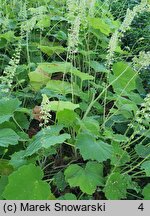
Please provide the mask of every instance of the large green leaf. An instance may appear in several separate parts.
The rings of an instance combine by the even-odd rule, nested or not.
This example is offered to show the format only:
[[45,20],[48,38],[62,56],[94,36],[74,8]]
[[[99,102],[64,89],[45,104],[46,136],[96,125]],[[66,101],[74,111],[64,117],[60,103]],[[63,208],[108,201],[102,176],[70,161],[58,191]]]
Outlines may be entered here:
[[36,70],[51,74],[59,72],[66,73],[70,73],[75,76],[79,77],[82,81],[87,80],[92,80],[95,78],[87,73],[82,72],[77,69],[78,68],[73,67],[71,63],[67,62],[53,62],[51,63],[40,63],[37,68]]
[[50,78],[49,74],[44,73],[41,69],[41,72],[38,67],[36,70],[37,71],[31,72],[28,74],[30,81],[31,85],[33,88],[33,89],[37,91],[41,89],[41,87],[42,87],[47,84],[47,83],[50,79]]
[[150,177],[150,160],[147,161],[146,160],[143,164],[142,162],[141,169],[144,169],[147,177]]
[[2,34],[0,34],[0,38],[4,38],[5,39],[9,42],[12,42],[15,38],[16,40],[16,38],[14,34],[16,32],[12,31],[8,31]]
[[84,119],[80,121],[81,120],[77,120],[79,121],[80,128],[81,128],[83,132],[85,131],[89,133],[91,133],[92,136],[98,137],[100,133],[98,132],[100,131],[99,122],[94,119],[95,118],[89,117],[88,117],[84,118]]
[[89,66],[90,64],[90,67],[94,69],[95,72],[106,73],[108,73],[109,72],[107,68],[102,64],[96,61],[90,61]]
[[[71,83],[59,80],[50,80],[47,84],[45,88],[45,89],[41,90],[43,91],[47,91],[48,90],[50,92],[49,95],[52,96],[52,94],[56,94],[60,95],[60,94],[62,95],[73,94],[85,100],[88,96],[88,95],[81,90],[77,84],[73,83]],[[47,92],[46,94],[48,94]]]
[[49,101],[49,106],[50,110],[57,111],[61,111],[66,109],[71,110],[76,110],[74,109],[79,108],[79,104],[73,104],[72,102],[66,101],[51,101],[50,103]]
[[127,118],[129,117],[133,117],[133,114],[136,114],[136,112],[138,109],[137,104],[136,106],[135,102],[123,97],[118,97],[116,103],[116,105],[118,109],[118,115],[119,113],[123,115]]
[[19,110],[17,110],[17,113],[16,111],[14,115],[15,119],[22,129],[24,129],[28,130],[30,123],[28,119],[27,115],[25,115],[22,111],[21,113],[21,109]]
[[23,149],[22,151],[16,152],[15,153],[11,155],[11,160],[9,161],[9,165],[10,164],[15,168],[17,169],[18,168],[21,166],[25,165],[31,162],[29,161],[31,160],[26,160],[28,159],[24,158],[25,151]]
[[9,183],[7,185],[3,193],[3,197],[6,199],[13,200],[47,200],[51,194],[49,184],[41,180],[43,177],[43,173],[41,169],[32,164],[28,164],[30,165],[25,165],[21,167],[16,171],[11,174],[8,178]]
[[75,164],[69,166],[65,171],[65,176],[66,180],[69,184],[71,187],[75,187],[79,186],[82,192],[89,194],[93,194],[95,191],[97,186],[103,186],[104,182],[103,175],[103,167],[102,165],[97,163],[98,162],[88,162],[85,168],[82,168],[82,167]]
[[[71,83],[59,80],[50,80],[47,84],[44,90],[49,90],[56,94],[66,95],[68,94],[72,94],[76,95],[81,98],[86,99],[87,95],[87,94],[82,91],[77,84],[73,83]],[[51,94],[52,96],[52,93]]]
[[[76,89],[72,90],[72,85],[68,82],[63,81],[59,80],[51,80],[47,83],[46,88],[55,92],[55,93],[64,95],[72,93],[74,90],[76,90]],[[78,87],[77,85],[76,87]]]
[[146,185],[143,190],[142,193],[144,197],[144,200],[150,200],[150,183]]
[[13,130],[8,128],[3,128],[5,129],[0,129],[0,146],[3,147],[8,147],[10,145],[14,145],[18,144],[19,138],[19,137]]
[[84,160],[88,160],[88,159],[92,160],[96,160],[100,162],[106,161],[107,159],[111,158],[112,150],[112,146],[109,145],[109,144],[102,142],[104,141],[99,140],[95,140],[95,139],[92,135],[84,133],[82,133],[77,136],[76,145],[76,147],[79,148],[80,152],[84,159]]
[[35,136],[33,140],[27,148],[25,153],[24,157],[30,156],[35,153],[36,153],[43,148],[47,149],[54,145],[63,143],[65,140],[70,138],[70,135],[66,133],[59,135],[59,130],[60,132],[61,128],[57,126],[51,126],[51,128],[46,128],[42,130]]
[[0,99],[0,124],[4,122],[9,120],[13,115],[14,113],[19,107],[21,103],[18,99],[14,98],[8,98],[10,99],[4,98],[2,99]]
[[47,46],[38,46],[38,47],[41,51],[49,56],[51,56],[56,53],[57,54],[63,53],[65,50],[65,48],[61,46],[51,46],[53,47]]
[[137,72],[132,69],[126,62],[116,62],[118,63],[114,63],[113,68],[113,75],[110,75],[110,83],[113,82],[112,87],[113,85],[113,88],[116,93],[129,92],[135,89],[136,89],[136,84]]
[[109,176],[108,177],[104,190],[106,198],[110,200],[118,200],[126,198],[128,185],[128,178],[125,178],[127,177],[117,172],[116,172],[114,173],[113,173]]
[[48,28],[49,27],[51,22],[50,17],[49,15],[43,15],[37,23],[36,26],[37,27],[43,30],[43,28]]
[[63,125],[67,127],[72,126],[74,126],[77,116],[77,114],[72,110],[64,109],[64,110],[57,112],[57,116],[56,117],[58,121],[58,125],[59,124]]
[[93,76],[88,74],[89,73],[84,73],[80,71],[75,68],[72,68],[70,71],[70,73],[74,75],[75,76],[79,77],[81,80],[81,81],[88,80],[92,80],[95,78]]
[[65,73],[69,72],[72,66],[71,63],[67,62],[54,62],[50,63],[41,63],[38,65],[37,70],[42,71],[46,73],[52,74],[57,72],[61,72]]
[[99,18],[89,18],[89,24],[92,28],[100,30],[103,34],[108,35],[112,32],[110,28],[110,25],[109,25],[101,19]]

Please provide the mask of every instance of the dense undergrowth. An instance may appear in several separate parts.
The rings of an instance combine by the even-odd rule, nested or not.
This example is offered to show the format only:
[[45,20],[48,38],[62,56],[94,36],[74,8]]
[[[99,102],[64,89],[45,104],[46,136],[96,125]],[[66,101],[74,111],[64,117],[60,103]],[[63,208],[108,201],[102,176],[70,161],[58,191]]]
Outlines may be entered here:
[[33,1],[0,0],[0,100],[0,199],[46,199],[112,199],[150,199],[150,77],[149,72],[150,64],[149,39],[150,29],[150,2],[146,0],[139,1],[135,0],[117,0],[113,1],[105,0],[57,0],[53,1],[47,0]]

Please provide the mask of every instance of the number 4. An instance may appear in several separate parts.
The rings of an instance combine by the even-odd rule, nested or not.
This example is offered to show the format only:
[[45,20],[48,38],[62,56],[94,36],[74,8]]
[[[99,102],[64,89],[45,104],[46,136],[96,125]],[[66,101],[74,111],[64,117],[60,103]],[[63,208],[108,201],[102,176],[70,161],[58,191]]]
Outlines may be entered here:
[[144,209],[143,203],[141,203],[138,208],[139,210],[143,211]]

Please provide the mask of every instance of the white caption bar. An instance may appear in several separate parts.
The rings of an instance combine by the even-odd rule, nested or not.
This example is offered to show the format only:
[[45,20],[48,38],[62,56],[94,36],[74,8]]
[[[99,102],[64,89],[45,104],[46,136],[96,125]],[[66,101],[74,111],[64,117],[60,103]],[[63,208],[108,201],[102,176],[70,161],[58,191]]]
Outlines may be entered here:
[[38,216],[36,215],[45,216],[51,216],[49,215],[56,216],[76,216],[74,215],[83,216],[100,216],[98,215],[111,216],[150,216],[150,201],[144,201],[140,200],[132,201],[113,201],[101,200],[91,201],[87,200],[81,201],[47,201],[31,201],[33,200],[27,201],[17,201],[13,200],[15,201],[0,201],[0,216],[5,216],[3,215],[10,216],[32,216]]

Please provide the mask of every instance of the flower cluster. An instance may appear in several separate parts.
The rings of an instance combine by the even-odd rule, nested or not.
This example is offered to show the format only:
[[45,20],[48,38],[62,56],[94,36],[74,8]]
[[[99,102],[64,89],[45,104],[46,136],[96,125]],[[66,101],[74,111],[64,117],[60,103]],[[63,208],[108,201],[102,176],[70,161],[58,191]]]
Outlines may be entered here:
[[76,15],[78,15],[79,6],[78,8],[78,6],[80,2],[80,0],[75,0],[77,1],[73,0],[67,0],[66,2],[68,11],[67,16],[67,18],[69,22],[73,22],[74,19]]
[[30,19],[23,22],[21,28],[22,26],[22,30],[25,34],[26,32],[29,33],[33,30],[34,26],[35,27],[37,19],[36,15],[35,17],[33,17]]
[[42,127],[46,125],[49,121],[51,117],[50,110],[49,101],[48,97],[44,94],[42,94],[43,100],[42,99],[40,114],[41,114],[40,117],[41,121],[40,126]]
[[150,64],[150,52],[145,53],[147,52],[144,51],[142,51],[140,52],[138,58],[136,55],[133,59],[134,68],[136,69],[140,69],[139,68],[141,69],[142,68],[146,69]]
[[[26,7],[26,3],[24,3],[24,4],[21,11],[20,11],[19,15],[22,20],[23,20],[21,27],[23,32],[25,33],[23,34],[29,33],[33,30],[36,25],[37,21],[39,21],[43,18],[44,18],[47,12],[48,12],[46,7],[45,6],[41,6],[36,8],[31,8],[27,10]],[[28,15],[32,14],[32,17],[29,19],[28,20]]]
[[108,59],[108,64],[109,66],[112,62],[114,53],[117,47],[118,41],[122,36],[123,38],[123,33],[124,33],[129,29],[131,25],[133,20],[138,13],[142,13],[144,11],[148,9],[147,6],[147,0],[142,0],[140,4],[134,7],[133,10],[127,9],[126,15],[123,22],[122,23],[118,30],[115,31],[110,39],[109,45],[108,48],[109,48],[108,50],[107,61]]
[[9,92],[10,88],[11,89],[14,77],[15,77],[15,73],[19,63],[20,59],[21,45],[21,40],[18,44],[18,47],[16,49],[14,54],[9,62],[9,65],[4,69],[3,76],[0,77],[2,78],[0,78],[2,86],[3,86],[2,91],[5,92]]
[[96,0],[89,0],[88,5],[89,11],[89,15],[92,17],[94,17],[95,11]]
[[68,50],[70,54],[75,53],[78,51],[79,38],[81,29],[86,29],[87,27],[87,17],[88,15],[92,16],[94,15],[94,11],[96,0],[75,0],[67,0],[67,6],[68,10],[67,17],[68,21],[71,25],[68,36]]
[[138,13],[142,13],[143,11],[147,9],[147,0],[142,0],[140,4],[134,7],[133,10],[127,9],[127,12],[124,20],[120,28],[121,32],[125,32],[129,29],[130,29],[131,24],[134,18]]
[[115,32],[112,36],[109,42],[108,48],[109,50],[107,57],[108,66],[110,66],[111,65],[114,53],[114,52],[116,49],[118,42],[118,38],[119,34],[118,36],[118,31],[115,31]]
[[150,129],[150,93],[149,93],[144,100],[144,101],[141,105],[141,109],[136,112],[135,118],[135,122],[139,124],[137,126],[140,132],[141,131],[142,131],[146,129]]
[[128,7],[127,12],[125,18],[120,28],[121,33],[122,32],[125,32],[129,29],[134,18],[136,14],[136,10],[132,9],[134,10],[130,10]]
[[79,43],[79,39],[80,25],[81,21],[80,23],[80,18],[81,17],[77,16],[74,21],[74,22],[71,27],[70,31],[68,35],[68,51],[71,53],[75,53],[77,52],[77,48]]
[[68,38],[68,51],[70,54],[78,52],[77,51],[77,50],[79,42],[79,35],[81,22],[81,18],[80,14],[81,15],[79,6],[80,4],[80,0],[74,1],[76,0],[67,0],[67,4],[68,12],[67,14],[68,22],[71,23],[71,27],[69,31]]

